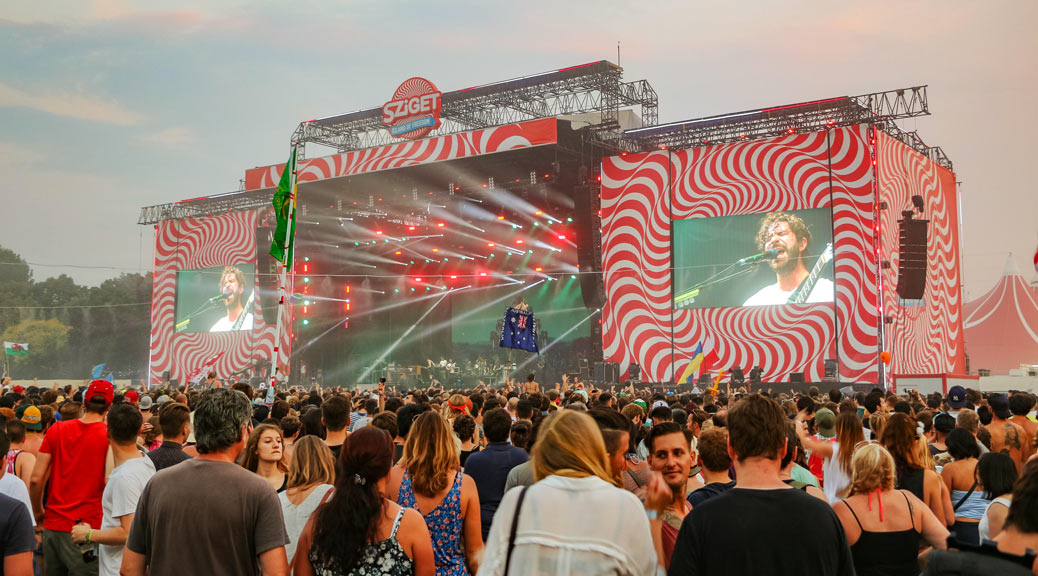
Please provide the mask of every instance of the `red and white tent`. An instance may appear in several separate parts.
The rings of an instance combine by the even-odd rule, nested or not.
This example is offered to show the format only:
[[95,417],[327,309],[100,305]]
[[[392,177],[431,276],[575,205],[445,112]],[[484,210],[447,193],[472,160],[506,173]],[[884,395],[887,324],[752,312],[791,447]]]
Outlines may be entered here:
[[1007,374],[1010,370],[1020,368],[1021,364],[1038,364],[1038,286],[1028,284],[1009,257],[1003,275],[997,284],[983,296],[964,304],[966,350],[969,357],[971,370],[990,369],[992,374]]

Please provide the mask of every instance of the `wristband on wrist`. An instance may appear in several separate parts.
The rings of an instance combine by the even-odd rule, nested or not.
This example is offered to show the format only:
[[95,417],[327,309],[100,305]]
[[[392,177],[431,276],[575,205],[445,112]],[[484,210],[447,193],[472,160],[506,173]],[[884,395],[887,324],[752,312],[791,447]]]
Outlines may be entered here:
[[650,521],[659,519],[660,514],[656,509],[646,508],[645,512],[646,512],[647,517]]
[[92,530],[88,530],[86,536],[85,540],[87,543],[91,543]]

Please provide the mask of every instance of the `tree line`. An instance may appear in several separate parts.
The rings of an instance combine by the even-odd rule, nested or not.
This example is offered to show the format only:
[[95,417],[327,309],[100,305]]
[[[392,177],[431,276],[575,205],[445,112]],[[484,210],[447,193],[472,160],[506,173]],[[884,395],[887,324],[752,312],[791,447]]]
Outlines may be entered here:
[[115,378],[146,378],[150,333],[150,305],[153,282],[152,274],[121,274],[94,287],[82,286],[65,274],[37,281],[25,260],[12,250],[0,247],[0,334],[5,342],[29,343],[29,355],[6,357],[14,379],[38,378],[42,381],[63,378],[89,378],[92,366],[105,363],[104,376],[111,372]]

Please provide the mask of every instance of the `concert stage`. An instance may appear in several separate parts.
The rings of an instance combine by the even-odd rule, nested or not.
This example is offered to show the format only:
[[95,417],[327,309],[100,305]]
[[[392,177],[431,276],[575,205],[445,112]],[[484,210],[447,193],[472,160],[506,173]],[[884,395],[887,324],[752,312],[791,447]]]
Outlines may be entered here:
[[[299,161],[296,256],[287,305],[277,308],[279,264],[268,255],[273,229],[271,197],[284,169],[283,163],[246,170],[243,191],[142,208],[140,224],[157,226],[152,322],[151,381],[188,380],[206,371],[262,378],[274,354],[277,314],[285,323],[275,365],[295,383],[370,384],[383,376],[405,388],[436,381],[448,386],[536,374],[543,385],[572,372],[603,385],[630,379],[670,384],[683,375],[698,345],[717,356],[711,370],[760,366],[764,382],[785,382],[793,372],[821,381],[829,369],[844,382],[883,382],[881,351],[893,356],[887,369],[901,374],[963,372],[955,184],[947,157],[896,127],[897,119],[927,114],[925,88],[832,99],[662,125],[657,122],[657,95],[646,81],[624,82],[620,67],[604,61],[442,94],[424,78],[405,81],[385,106],[301,123],[292,136],[306,155]],[[792,212],[814,230],[815,245],[803,250],[758,250],[750,239],[723,236],[758,225],[769,212]],[[497,347],[505,308],[524,300],[535,312],[541,355]],[[803,260],[807,276],[793,296],[758,306],[747,305],[775,278],[768,266]],[[906,258],[898,223],[917,195],[922,201],[923,257]],[[924,282],[921,298],[897,297],[898,274]],[[437,376],[430,366],[452,362],[457,369]],[[682,233],[695,242],[696,250],[674,242]],[[820,258],[824,244],[831,244],[831,259]],[[759,263],[738,264],[757,251]]]

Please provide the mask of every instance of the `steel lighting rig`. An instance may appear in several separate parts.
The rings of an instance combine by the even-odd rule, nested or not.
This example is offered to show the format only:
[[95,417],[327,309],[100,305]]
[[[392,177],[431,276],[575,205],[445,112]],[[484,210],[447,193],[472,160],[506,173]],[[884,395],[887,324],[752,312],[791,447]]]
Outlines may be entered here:
[[791,134],[811,132],[834,127],[872,124],[945,168],[952,169],[952,163],[940,148],[926,145],[915,132],[906,132],[896,125],[897,120],[929,115],[926,85],[917,87],[853,96],[847,96],[708,117],[624,131],[623,136],[627,149],[634,148],[644,151],[663,148],[680,149],[702,146],[763,139]]
[[[646,80],[622,82],[623,69],[606,60],[445,93],[442,97],[441,125],[431,136],[459,133],[487,127],[564,115],[600,112],[603,119],[596,132],[603,142],[620,142],[620,133],[618,120],[620,107],[640,106],[643,125],[656,125],[658,106],[657,94]],[[345,114],[303,122],[297,128],[292,137],[293,142],[317,144],[343,152],[400,142],[391,136],[381,121],[383,109],[376,107]]]

